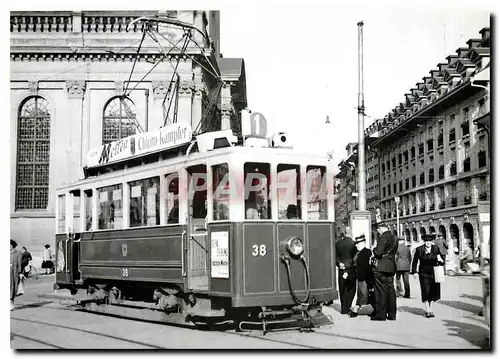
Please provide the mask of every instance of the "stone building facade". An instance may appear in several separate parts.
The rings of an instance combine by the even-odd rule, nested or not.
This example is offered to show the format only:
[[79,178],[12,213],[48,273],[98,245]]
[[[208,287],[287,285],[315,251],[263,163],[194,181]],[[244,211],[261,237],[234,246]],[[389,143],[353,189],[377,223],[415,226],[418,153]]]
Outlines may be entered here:
[[401,232],[414,247],[420,243],[422,234],[441,231],[449,241],[450,245],[462,251],[468,239],[472,247],[476,248],[488,233],[480,229],[489,227],[490,175],[490,155],[488,149],[488,133],[483,127],[476,124],[475,119],[490,118],[489,80],[474,81],[475,76],[489,67],[490,55],[490,29],[486,28],[480,31],[481,38],[467,40],[467,46],[457,49],[456,54],[448,56],[446,62],[441,63],[411,89],[405,96],[405,100],[385,117],[368,128],[367,133],[378,131],[380,136],[373,144],[377,151],[380,163],[380,207],[382,216],[396,231],[396,195],[400,198],[399,215]]
[[[344,232],[346,227],[350,225],[350,213],[355,210],[358,210],[358,198],[352,195],[358,192],[358,183],[357,168],[358,164],[357,143],[349,143],[346,148],[347,153],[347,157],[338,164],[339,171],[335,177],[336,181],[335,192],[335,219],[337,230]],[[366,209],[372,213],[372,218],[375,218],[376,211],[379,206],[379,166],[377,152],[373,150],[372,143],[376,140],[376,136],[365,136],[365,159],[366,181]]]
[[[41,255],[43,245],[53,243],[56,224],[54,220],[55,188],[82,178],[88,150],[114,140],[142,131],[153,130],[173,121],[190,124],[194,131],[205,116],[211,97],[218,84],[217,75],[223,80],[213,116],[218,119],[212,129],[239,129],[239,111],[246,106],[245,69],[243,59],[223,59],[220,54],[220,15],[218,11],[129,11],[45,12],[10,12],[11,78],[10,84],[11,118],[11,172],[10,215],[11,237],[29,248],[35,257]],[[137,17],[159,15],[194,26],[189,41],[184,42],[185,29],[173,26],[155,28],[163,34],[156,40],[149,36],[143,36],[144,22],[136,22],[128,26]],[[167,107],[173,103],[176,115]]]

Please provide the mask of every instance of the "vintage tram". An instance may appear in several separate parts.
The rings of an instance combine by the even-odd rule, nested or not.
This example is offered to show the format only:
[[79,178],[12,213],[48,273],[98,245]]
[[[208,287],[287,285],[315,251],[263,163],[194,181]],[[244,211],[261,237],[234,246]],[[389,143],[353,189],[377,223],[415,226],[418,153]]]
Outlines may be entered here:
[[189,126],[173,124],[151,133],[141,133],[103,146],[89,152],[84,179],[57,189],[56,218],[56,289],[67,289],[88,310],[153,320],[212,325],[232,320],[240,330],[251,324],[263,325],[264,333],[270,324],[294,322],[306,327],[329,322],[321,311],[322,305],[338,298],[335,277],[335,239],[332,168],[326,158],[299,153],[291,148],[278,148],[274,145],[251,147],[237,142],[231,131],[217,131],[193,137]]

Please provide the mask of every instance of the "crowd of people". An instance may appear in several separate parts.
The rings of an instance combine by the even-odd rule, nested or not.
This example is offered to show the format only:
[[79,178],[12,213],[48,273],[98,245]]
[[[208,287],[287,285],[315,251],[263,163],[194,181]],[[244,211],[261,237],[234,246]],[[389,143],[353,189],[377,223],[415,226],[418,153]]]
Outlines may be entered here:
[[[26,280],[31,274],[33,272],[32,261],[32,256],[24,245],[19,251],[18,244],[15,240],[10,239],[10,310],[14,310],[15,306],[14,302],[16,297],[24,294],[24,284]],[[47,274],[53,273],[53,268],[54,268],[52,252],[51,253],[50,245],[46,244],[44,250],[42,266]]]
[[[412,259],[410,248],[406,244],[404,238],[397,238],[383,222],[373,224],[373,228],[376,235],[375,244],[370,248],[366,246],[366,239],[364,235],[352,239],[348,230],[336,244],[336,264],[338,268],[338,286],[342,315],[347,315],[352,318],[357,317],[362,306],[370,304],[374,310],[370,313],[371,320],[376,321],[396,320],[397,312],[397,297],[410,298],[410,286],[409,275],[413,274],[420,281],[421,299],[425,306],[425,318],[431,318],[435,316],[431,307],[432,303],[440,299],[440,285],[444,278],[445,272],[444,267],[446,255],[447,245],[442,235],[430,234],[422,236],[424,243],[416,249]],[[351,305],[357,294],[357,300],[354,306]]]

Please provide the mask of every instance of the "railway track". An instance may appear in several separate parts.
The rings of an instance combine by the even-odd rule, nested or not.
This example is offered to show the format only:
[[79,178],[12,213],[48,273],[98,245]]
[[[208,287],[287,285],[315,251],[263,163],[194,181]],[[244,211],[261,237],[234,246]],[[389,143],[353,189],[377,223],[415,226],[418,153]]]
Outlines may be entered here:
[[[66,305],[56,302],[43,302],[42,309],[64,310],[114,318],[118,318],[123,320],[139,322],[191,330],[199,332],[207,331],[222,334],[221,341],[226,336],[234,336],[256,340],[261,342],[278,344],[299,349],[323,350],[345,348],[341,343],[348,342],[350,347],[369,348],[417,349],[417,347],[391,342],[352,336],[330,332],[324,327],[317,328],[311,333],[299,333],[298,330],[284,329],[269,332],[264,336],[260,330],[237,332],[234,324],[228,324],[210,327],[196,327],[175,323],[168,323],[151,320],[143,320],[111,314],[105,314],[88,311],[76,305]],[[163,345],[154,345],[147,342],[129,339],[101,332],[92,331],[56,323],[17,318],[12,318],[12,320],[30,324],[78,332],[84,335],[90,336],[94,335],[117,343],[121,342],[147,349],[157,350],[174,349]],[[16,332],[11,334],[20,338],[53,347],[55,349],[66,349],[56,343]],[[32,305],[25,308],[35,307]]]

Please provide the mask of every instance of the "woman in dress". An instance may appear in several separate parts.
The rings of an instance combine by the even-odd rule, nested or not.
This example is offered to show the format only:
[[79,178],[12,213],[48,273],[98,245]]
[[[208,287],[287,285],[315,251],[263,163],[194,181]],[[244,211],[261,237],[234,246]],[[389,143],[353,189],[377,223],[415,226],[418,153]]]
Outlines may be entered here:
[[417,266],[419,263],[418,276],[420,282],[422,303],[424,301],[426,308],[425,318],[430,318],[435,316],[431,309],[431,303],[440,299],[440,283],[435,282],[434,273],[434,267],[440,265],[444,265],[443,259],[437,246],[433,242],[435,234],[423,235],[424,244],[416,248],[412,264],[412,274],[416,275],[417,271]]
[[13,310],[15,308],[14,304],[14,300],[17,295],[18,288],[19,284],[22,265],[21,253],[16,250],[17,244],[14,240],[10,239],[10,274],[11,278],[10,283],[10,310]]
[[44,269],[46,270],[46,274],[50,274],[53,267],[52,256],[52,255],[49,244],[44,245],[45,249],[43,253],[42,269]]

